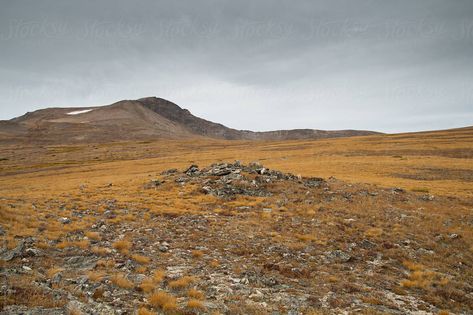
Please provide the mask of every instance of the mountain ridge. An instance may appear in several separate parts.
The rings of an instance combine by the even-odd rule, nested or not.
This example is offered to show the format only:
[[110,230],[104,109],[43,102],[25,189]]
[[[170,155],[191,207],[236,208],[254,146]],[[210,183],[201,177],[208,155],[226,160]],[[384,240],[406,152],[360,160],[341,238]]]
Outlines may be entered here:
[[72,108],[45,108],[5,121],[0,121],[0,138],[3,142],[23,140],[37,142],[67,143],[72,142],[103,142],[129,140],[206,138],[228,140],[289,140],[331,138],[381,134],[373,131],[357,130],[333,130],[299,129],[267,131],[258,132],[247,130],[239,130],[195,116],[188,110],[170,101],[156,97],[147,97],[136,100],[122,100],[109,105]]

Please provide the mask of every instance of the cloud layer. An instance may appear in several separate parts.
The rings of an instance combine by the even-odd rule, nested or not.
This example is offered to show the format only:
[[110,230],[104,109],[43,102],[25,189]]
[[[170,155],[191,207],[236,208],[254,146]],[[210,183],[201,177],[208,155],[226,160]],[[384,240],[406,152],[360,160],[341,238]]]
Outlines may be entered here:
[[437,129],[473,125],[473,2],[432,0],[404,1],[345,0],[317,1],[146,1],[19,1],[1,1],[0,20],[0,94],[0,119],[8,119],[39,108],[102,105],[125,99],[158,96],[171,100],[199,116],[240,129],[264,130],[302,128],[329,129],[366,129],[391,132]]

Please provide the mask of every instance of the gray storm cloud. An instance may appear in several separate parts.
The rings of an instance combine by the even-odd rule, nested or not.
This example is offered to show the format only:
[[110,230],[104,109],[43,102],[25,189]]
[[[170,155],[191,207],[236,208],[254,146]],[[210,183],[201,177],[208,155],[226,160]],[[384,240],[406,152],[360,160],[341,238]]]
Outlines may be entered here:
[[473,2],[429,0],[407,1],[203,1],[2,1],[0,13],[0,119],[8,119],[39,108],[102,105],[119,100],[155,96],[166,98],[190,110],[196,115],[240,129],[264,130],[302,128],[331,129],[366,129],[393,132],[448,128],[473,125]]

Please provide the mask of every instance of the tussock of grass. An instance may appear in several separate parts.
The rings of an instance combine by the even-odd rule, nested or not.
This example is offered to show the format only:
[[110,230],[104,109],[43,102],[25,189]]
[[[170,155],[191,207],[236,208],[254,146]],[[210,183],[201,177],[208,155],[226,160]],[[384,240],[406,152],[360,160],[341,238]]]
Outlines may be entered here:
[[164,291],[158,291],[150,296],[149,298],[149,302],[152,306],[160,308],[168,311],[177,309],[176,298],[168,293]]
[[192,309],[190,310],[195,310],[202,311],[206,309],[205,306],[202,301],[201,301],[197,299],[190,299],[187,303],[187,308]]
[[142,274],[146,272],[147,271],[147,267],[145,266],[139,266],[136,268],[136,272]]
[[46,273],[46,275],[48,278],[52,278],[53,277],[58,273],[63,271],[65,269],[57,267],[53,267],[53,268],[48,269]]
[[115,285],[122,288],[129,289],[134,287],[133,283],[129,280],[122,274],[117,274],[111,277],[111,282]]
[[138,309],[137,315],[155,315],[156,313],[151,311],[148,309],[144,307],[142,307]]
[[132,244],[130,241],[126,240],[120,240],[113,243],[112,247],[120,251],[121,252],[126,252],[130,250],[132,246]]
[[191,254],[193,258],[200,259],[198,258],[202,258],[204,254],[203,251],[199,250],[192,250]]
[[92,253],[93,253],[100,256],[104,256],[110,253],[110,249],[102,247],[95,246],[91,248]]
[[103,272],[89,271],[87,274],[88,279],[93,282],[98,282],[102,280],[104,278],[105,274]]
[[382,235],[383,233],[383,229],[381,228],[369,228],[369,229],[364,232],[366,233],[364,233],[366,237],[378,237]]
[[204,293],[194,288],[191,288],[187,293],[188,297],[199,300],[203,300],[204,298]]
[[88,240],[80,240],[78,241],[64,241],[57,244],[56,247],[59,249],[63,249],[67,248],[76,247],[83,249],[85,249],[89,247],[90,243]]
[[147,278],[143,280],[139,286],[139,287],[143,292],[147,293],[151,292],[155,289],[156,285],[153,279]]
[[196,278],[192,276],[185,276],[181,278],[173,281],[170,281],[168,285],[171,289],[175,289],[177,290],[186,288],[196,281]]
[[133,260],[141,264],[147,264],[152,260],[149,257],[137,254],[133,254],[131,257]]
[[113,260],[101,259],[97,261],[96,266],[100,268],[107,268],[105,269],[111,268],[115,266],[115,262]]
[[160,269],[159,270],[155,270],[153,273],[153,280],[155,283],[159,283],[163,281],[165,277],[165,271]]
[[125,255],[129,255],[130,249],[132,248],[132,244],[130,241],[126,240],[121,240],[114,242],[112,245],[113,248],[117,250],[122,254]]
[[213,268],[216,268],[220,266],[220,262],[218,260],[214,259],[210,261],[209,266]]
[[99,240],[101,239],[100,233],[96,232],[89,231],[85,233],[85,237],[86,235],[89,239],[98,241]]

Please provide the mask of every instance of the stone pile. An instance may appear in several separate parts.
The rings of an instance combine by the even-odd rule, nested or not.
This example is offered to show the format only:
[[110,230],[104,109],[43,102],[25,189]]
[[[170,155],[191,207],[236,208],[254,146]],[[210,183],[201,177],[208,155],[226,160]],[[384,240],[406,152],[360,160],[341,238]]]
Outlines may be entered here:
[[[174,181],[182,185],[188,182],[196,182],[200,184],[202,193],[209,194],[226,199],[232,199],[237,195],[264,197],[268,197],[273,195],[267,188],[271,183],[287,181],[297,182],[302,184],[307,187],[314,188],[321,186],[325,181],[321,178],[304,178],[289,173],[285,173],[267,168],[260,164],[254,162],[247,165],[242,165],[238,160],[233,163],[221,163],[213,164],[206,168],[200,169],[198,165],[192,164],[180,174],[174,169],[160,173],[166,176],[175,176]],[[156,180],[148,185],[153,186]]]

